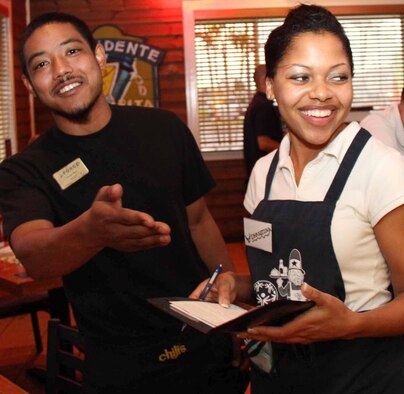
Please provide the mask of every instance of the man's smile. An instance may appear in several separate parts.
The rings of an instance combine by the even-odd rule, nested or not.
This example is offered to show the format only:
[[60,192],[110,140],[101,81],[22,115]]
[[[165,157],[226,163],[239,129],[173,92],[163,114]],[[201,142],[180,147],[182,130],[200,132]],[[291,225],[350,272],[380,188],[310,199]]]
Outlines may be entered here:
[[65,86],[61,89],[60,89],[58,93],[61,94],[65,93],[72,90],[73,89],[81,85],[81,83],[77,82],[73,82],[75,83],[71,83]]

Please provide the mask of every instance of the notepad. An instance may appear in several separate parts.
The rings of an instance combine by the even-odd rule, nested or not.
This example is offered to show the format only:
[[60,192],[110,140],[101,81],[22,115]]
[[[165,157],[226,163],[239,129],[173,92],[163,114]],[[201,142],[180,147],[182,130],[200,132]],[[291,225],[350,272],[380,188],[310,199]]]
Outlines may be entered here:
[[228,308],[223,307],[217,303],[178,297],[163,297],[161,298],[152,298],[147,300],[154,306],[175,317],[184,323],[204,333],[223,332],[237,332],[244,331],[251,327],[262,325],[281,325],[297,316],[313,306],[315,302],[309,301],[299,301],[283,299],[272,302],[266,305],[255,307],[250,306],[245,307],[233,304]]
[[170,301],[169,304],[172,309],[184,314],[194,320],[202,322],[212,327],[216,327],[238,317],[247,312],[247,310],[236,305],[232,304],[227,308],[224,307],[217,303],[205,302],[183,301]]

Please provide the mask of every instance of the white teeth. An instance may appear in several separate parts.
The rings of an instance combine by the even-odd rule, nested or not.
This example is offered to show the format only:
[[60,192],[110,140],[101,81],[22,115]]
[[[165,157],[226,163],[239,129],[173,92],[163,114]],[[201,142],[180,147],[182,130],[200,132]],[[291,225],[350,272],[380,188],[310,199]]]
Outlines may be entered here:
[[73,83],[66,86],[62,88],[59,92],[61,94],[65,93],[71,90],[76,87],[80,86],[80,83],[76,82],[77,83]]
[[302,112],[304,115],[314,117],[321,118],[325,117],[330,116],[332,111],[330,110],[323,110],[315,109],[317,110],[312,110],[302,111]]

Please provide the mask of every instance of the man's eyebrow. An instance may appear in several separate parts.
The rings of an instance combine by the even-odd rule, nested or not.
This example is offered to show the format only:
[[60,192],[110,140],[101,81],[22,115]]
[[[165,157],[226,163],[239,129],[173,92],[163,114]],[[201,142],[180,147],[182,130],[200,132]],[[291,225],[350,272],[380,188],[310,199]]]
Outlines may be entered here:
[[[61,47],[68,44],[76,42],[79,43],[83,43],[83,40],[82,40],[78,38],[70,38],[66,40],[61,42],[59,45]],[[28,58],[27,63],[29,66],[35,58],[43,55],[47,52],[44,51],[39,51],[34,53]]]

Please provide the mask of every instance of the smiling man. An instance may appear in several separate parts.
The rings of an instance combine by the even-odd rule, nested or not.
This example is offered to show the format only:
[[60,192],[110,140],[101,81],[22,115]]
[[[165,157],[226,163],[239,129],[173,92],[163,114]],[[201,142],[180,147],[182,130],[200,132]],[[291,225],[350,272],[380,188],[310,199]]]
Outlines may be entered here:
[[77,123],[81,126],[86,123],[91,124],[92,128],[105,125],[111,117],[111,110],[102,93],[102,75],[99,69],[104,67],[106,59],[103,47],[92,39],[88,42],[73,25],[66,23],[60,24],[50,23],[42,26],[32,32],[20,53],[21,63],[25,61],[23,69],[25,73],[22,77],[25,85],[31,93],[43,102],[51,110],[57,124],[64,130],[63,126],[68,129],[67,133],[81,135],[89,132],[85,130],[71,131],[71,123]]
[[[197,388],[199,393],[243,393],[245,389],[245,375],[232,366],[232,342],[229,336],[207,337],[188,329],[182,334],[180,322],[156,310],[147,302],[147,298],[161,296],[187,296],[212,273],[218,262],[227,270],[234,269],[221,235],[202,198],[214,185],[190,131],[174,114],[158,109],[110,106],[102,93],[102,69],[106,62],[104,48],[95,42],[88,28],[81,20],[66,14],[53,13],[42,15],[30,23],[22,38],[20,52],[24,83],[30,92],[50,108],[55,124],[26,149],[3,162],[0,167],[0,207],[5,219],[5,228],[14,251],[32,278],[63,277],[66,294],[71,304],[78,327],[85,337],[87,370],[84,383],[86,393],[120,393],[174,391],[178,393],[191,393]],[[182,349],[176,358],[161,358],[169,349]]]

